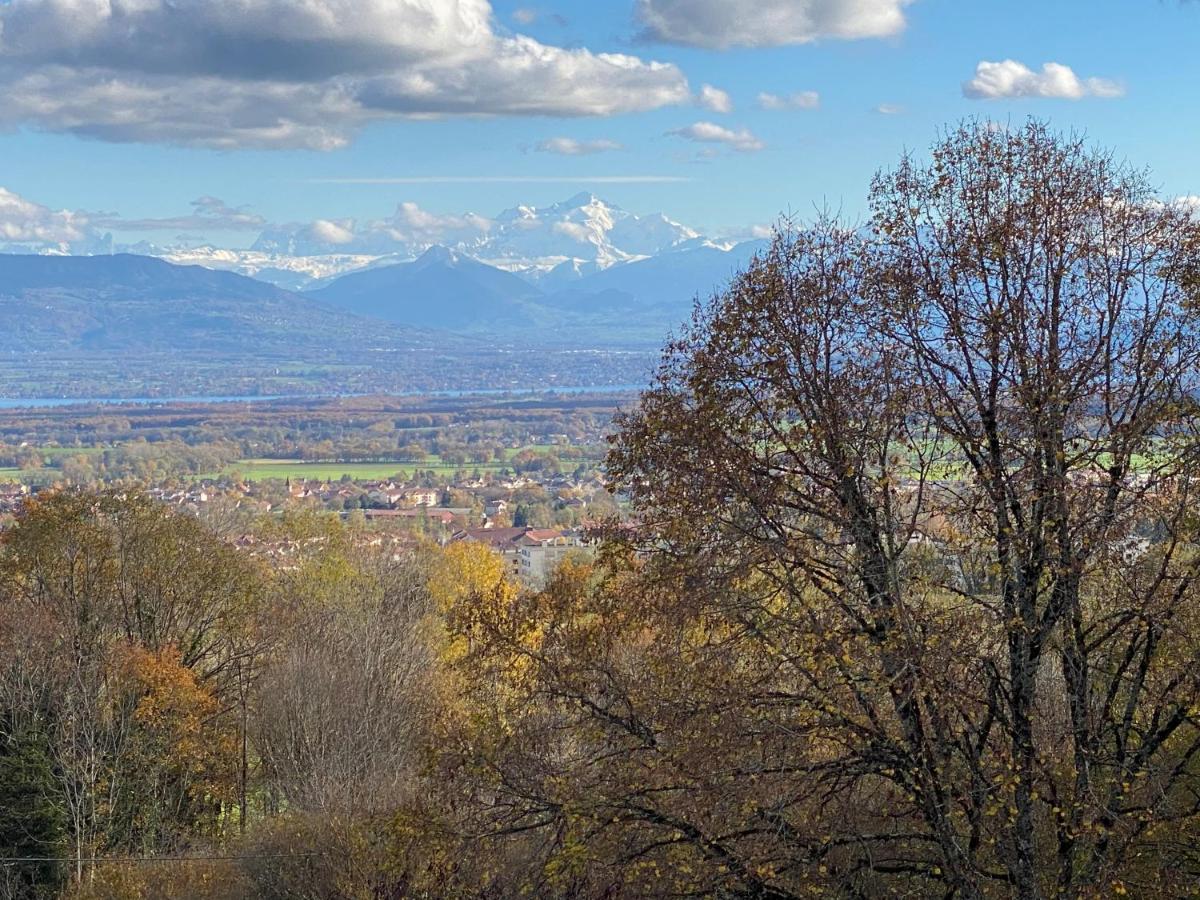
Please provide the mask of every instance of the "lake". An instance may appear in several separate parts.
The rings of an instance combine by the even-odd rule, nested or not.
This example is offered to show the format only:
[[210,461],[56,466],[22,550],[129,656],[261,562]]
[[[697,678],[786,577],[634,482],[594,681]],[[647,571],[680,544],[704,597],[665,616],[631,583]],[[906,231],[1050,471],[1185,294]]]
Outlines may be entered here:
[[[143,405],[185,403],[248,403],[284,400],[299,401],[333,399],[346,396],[373,396],[369,395],[277,395],[147,397],[119,398],[0,398],[0,410],[54,407],[110,405]],[[639,384],[598,386],[557,386],[552,388],[449,390],[379,393],[378,396],[425,397],[515,396],[536,396],[554,394],[612,394],[642,391],[647,385]]]

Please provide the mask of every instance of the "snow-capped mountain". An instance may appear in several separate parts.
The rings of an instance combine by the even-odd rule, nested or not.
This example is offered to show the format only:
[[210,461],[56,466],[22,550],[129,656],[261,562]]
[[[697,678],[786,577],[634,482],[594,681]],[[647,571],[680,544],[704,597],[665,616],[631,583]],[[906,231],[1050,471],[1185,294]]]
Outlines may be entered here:
[[509,331],[532,325],[536,320],[527,307],[542,292],[521,278],[444,247],[434,246],[414,261],[349,273],[306,295],[356,314],[398,323],[413,324],[455,330]]
[[569,199],[544,208],[521,206],[504,211],[493,220],[493,228],[460,249],[497,267],[521,271],[536,278],[568,262],[568,270],[558,270],[559,278],[573,267],[599,269],[659,253],[699,236],[697,232],[660,214],[642,216],[628,212],[589,193],[581,193]]
[[415,260],[432,247],[443,246],[519,276],[549,291],[615,265],[649,257],[702,240],[698,232],[659,213],[644,215],[634,214],[589,193],[582,193],[546,207],[516,206],[489,219],[469,212],[461,216],[438,216],[404,203],[387,219],[358,222],[353,220],[319,221],[304,225],[274,226],[262,232],[248,250],[222,249],[209,246],[178,248],[139,247],[127,249],[184,264],[197,264],[251,276],[291,289],[310,288],[349,272]]
[[320,281],[334,278],[347,272],[396,261],[383,257],[356,254],[296,255],[249,250],[224,249],[205,245],[197,247],[159,248],[140,248],[140,252],[180,265],[199,265],[211,269],[236,272],[290,290],[299,290]]
[[656,255],[619,262],[604,268],[574,260],[561,263],[538,284],[457,251],[435,245],[416,260],[348,273],[311,291],[308,296],[361,316],[368,316],[403,325],[517,339],[533,335],[565,342],[658,341],[662,334],[686,318],[695,298],[705,299],[721,288],[768,243],[756,240],[730,245],[694,238]]

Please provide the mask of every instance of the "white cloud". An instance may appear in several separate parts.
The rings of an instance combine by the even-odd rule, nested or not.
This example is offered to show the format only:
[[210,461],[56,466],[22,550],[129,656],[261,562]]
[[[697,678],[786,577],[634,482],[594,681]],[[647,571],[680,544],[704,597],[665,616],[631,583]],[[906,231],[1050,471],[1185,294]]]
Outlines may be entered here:
[[547,152],[561,155],[574,156],[589,155],[604,152],[622,150],[623,146],[618,142],[606,139],[580,140],[567,137],[557,137],[540,141],[535,148],[538,152]]
[[644,38],[675,44],[721,49],[737,46],[757,47],[802,44],[826,38],[839,39],[879,38],[897,34],[905,28],[904,8],[914,0],[637,0],[636,16],[644,27]]
[[253,246],[258,250],[304,255],[326,253],[334,251],[372,255],[396,254],[414,254],[433,244],[453,244],[469,242],[489,233],[493,225],[490,219],[470,213],[459,215],[441,214],[424,209],[415,202],[406,201],[398,204],[393,214],[385,218],[369,220],[339,219],[319,219],[307,224],[286,224],[271,227],[263,231]]
[[513,20],[522,25],[529,25],[534,23],[538,18],[538,14],[536,10],[529,8],[522,7],[515,10],[512,14]]
[[767,110],[817,109],[820,104],[820,97],[817,91],[803,91],[784,96],[764,92],[760,93],[757,98],[760,107]]
[[423,209],[415,202],[407,201],[399,204],[391,219],[373,223],[369,227],[374,230],[384,229],[393,233],[398,239],[407,241],[420,240],[443,240],[450,232],[487,232],[491,226],[491,220],[473,213],[468,213],[461,216],[437,214]]
[[684,138],[696,142],[721,144],[742,152],[751,152],[763,149],[765,144],[747,129],[731,130],[714,123],[702,121],[686,127],[667,132],[667,134]]
[[899,115],[905,112],[905,107],[901,105],[892,103],[881,103],[874,109],[878,114],[890,116],[895,115]]
[[586,224],[567,221],[554,222],[551,228],[553,233],[565,236],[578,243],[585,243],[594,233],[590,227]]
[[525,36],[496,33],[489,0],[114,0],[26,0],[0,4],[0,69],[0,127],[25,125],[118,141],[150,141],[224,148],[251,146],[327,149],[344,145],[357,128],[370,121],[399,116],[464,115],[608,115],[688,102],[692,94],[683,75],[675,65],[650,62],[631,56],[549,46]]
[[1010,59],[998,62],[982,61],[977,65],[975,76],[962,86],[965,97],[981,99],[1022,98],[1028,97],[1069,99],[1075,100],[1087,97],[1109,98],[1123,96],[1124,90],[1118,82],[1102,78],[1079,78],[1070,67],[1054,62],[1045,63],[1038,73],[1019,62]]
[[699,105],[714,112],[723,113],[730,113],[733,109],[732,99],[728,93],[709,84],[703,84],[697,99]]
[[326,243],[339,246],[349,244],[354,240],[355,236],[351,223],[319,219],[312,222],[308,227],[306,237],[320,243]]
[[569,50],[543,45],[525,36],[495,41],[487,55],[459,64],[397,73],[371,79],[356,96],[373,113],[396,113],[413,115],[462,114],[577,116],[602,116],[647,110],[688,101],[690,94],[685,77],[674,65],[650,62],[622,54],[595,54],[585,50]]
[[0,186],[0,241],[34,244],[39,246],[68,244],[88,239],[92,233],[86,216],[69,210],[53,210],[29,200]]
[[211,196],[205,196],[191,202],[193,212],[187,215],[156,218],[128,219],[118,216],[92,216],[92,223],[98,227],[128,231],[207,230],[248,231],[261,230],[266,224],[265,218],[241,208],[231,207],[221,200]]

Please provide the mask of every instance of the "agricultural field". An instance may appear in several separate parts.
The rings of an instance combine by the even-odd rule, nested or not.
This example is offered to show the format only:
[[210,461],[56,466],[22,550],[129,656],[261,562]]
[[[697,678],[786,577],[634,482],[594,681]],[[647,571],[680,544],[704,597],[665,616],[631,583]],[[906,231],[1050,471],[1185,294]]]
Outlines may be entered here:
[[453,472],[457,468],[438,464],[420,464],[392,462],[374,463],[339,463],[309,462],[281,459],[245,459],[231,464],[223,474],[237,474],[252,480],[276,479],[311,480],[338,480],[345,476],[355,480],[373,480],[394,477],[405,479],[410,478],[414,470],[442,472]]
[[239,460],[229,465],[221,474],[225,475],[236,474],[252,480],[279,479],[335,481],[347,476],[354,480],[374,480],[394,477],[404,479],[412,478],[415,472],[433,472],[438,475],[450,475],[459,471],[499,471],[517,454],[528,451],[540,454],[547,454],[561,448],[553,444],[533,444],[505,451],[505,462],[496,461],[485,463],[469,462],[459,465],[443,462],[437,455],[431,455],[420,462],[308,462],[290,459],[256,458]]
[[94,456],[103,454],[105,447],[99,446],[94,447],[47,447],[38,449],[38,453],[45,457],[46,459],[51,460],[81,456]]

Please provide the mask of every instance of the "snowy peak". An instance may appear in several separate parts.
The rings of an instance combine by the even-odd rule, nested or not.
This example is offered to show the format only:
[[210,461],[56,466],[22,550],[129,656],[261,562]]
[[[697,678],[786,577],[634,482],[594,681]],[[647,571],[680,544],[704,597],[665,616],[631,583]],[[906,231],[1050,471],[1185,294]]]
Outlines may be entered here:
[[265,280],[292,290],[309,288],[350,272],[403,262],[460,266],[475,259],[539,284],[564,284],[610,267],[687,247],[705,239],[696,231],[660,213],[634,214],[585,190],[549,206],[518,205],[489,218],[475,214],[441,215],[424,210],[412,203],[399,203],[391,216],[376,220],[319,220],[308,224],[274,225],[263,231],[249,249],[231,250],[209,247],[137,248],[142,252],[175,262],[228,270]]
[[566,200],[554,205],[566,208],[577,208],[595,205],[604,205],[602,201],[595,195],[589,192],[581,192]]
[[573,260],[601,268],[658,253],[699,236],[697,232],[660,214],[641,216],[631,213],[588,192],[581,193],[547,207],[519,206],[502,212],[494,221],[494,228],[464,250],[474,256],[506,267],[519,266],[545,274],[564,262]]

